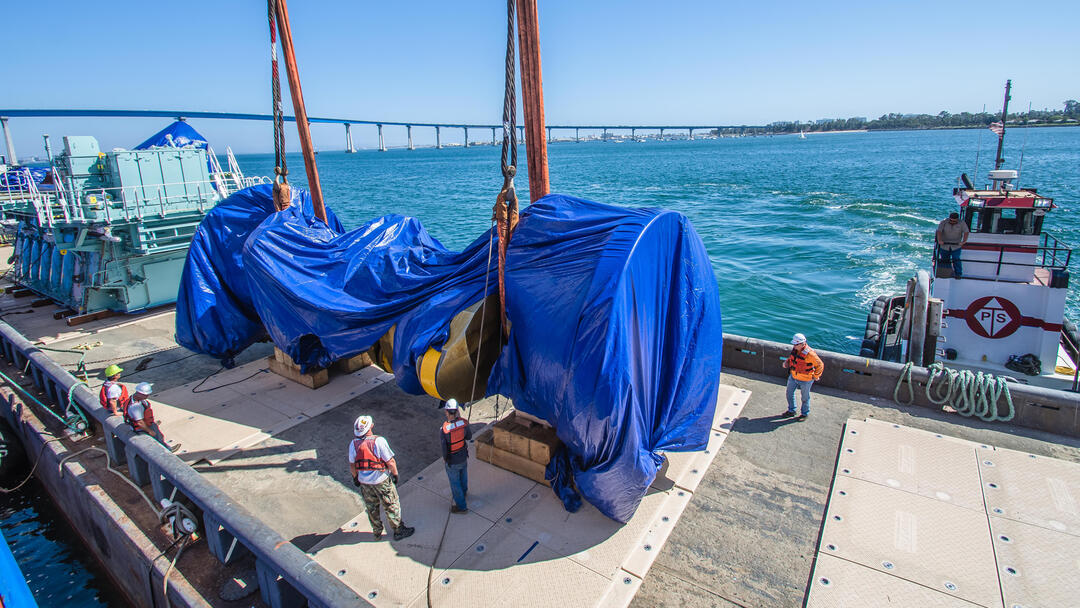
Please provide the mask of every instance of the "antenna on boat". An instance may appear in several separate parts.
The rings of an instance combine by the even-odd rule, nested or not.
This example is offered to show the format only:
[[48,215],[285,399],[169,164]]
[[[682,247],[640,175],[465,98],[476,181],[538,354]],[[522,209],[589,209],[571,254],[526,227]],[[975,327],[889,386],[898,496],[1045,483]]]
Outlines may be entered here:
[[[981,151],[981,140],[984,133],[980,127],[979,133],[975,166],[973,174],[976,185],[978,182],[979,177],[978,170],[979,162]],[[986,114],[986,103],[983,106],[982,114]]]
[[[1025,128],[1024,136],[1018,170],[1017,173],[1017,183],[1016,187],[1018,191],[1020,188],[1020,179],[1022,176],[1022,168],[1024,156],[1024,152],[1026,151],[1026,144],[1028,137],[1028,133]],[[1027,116],[1030,117],[1031,107],[1031,103],[1029,100],[1029,106]]]
[[1010,100],[1011,82],[1010,78],[1006,84],[1003,106],[1001,117],[1000,130],[997,131],[999,140],[997,150],[995,164],[995,170],[1000,169],[1004,162],[1003,151],[1003,142],[1005,131],[1005,125],[1007,118],[1008,104]]

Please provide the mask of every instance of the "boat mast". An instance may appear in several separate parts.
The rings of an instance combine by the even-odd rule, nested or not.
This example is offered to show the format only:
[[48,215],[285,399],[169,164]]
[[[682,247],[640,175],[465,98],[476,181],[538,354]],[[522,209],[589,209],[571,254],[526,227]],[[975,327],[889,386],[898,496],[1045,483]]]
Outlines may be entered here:
[[301,88],[293,44],[286,0],[271,0],[277,2],[277,19],[281,42],[298,132],[302,150],[308,184],[312,198],[314,215],[326,223],[326,215],[310,132],[309,124]]
[[1008,105],[1010,99],[1011,79],[1008,79],[1006,86],[1003,107],[1001,117],[1001,129],[998,135],[999,139],[997,149],[995,164],[995,170],[1000,169],[1004,162],[1003,153],[1003,142],[1005,130],[1005,125],[1007,117]]
[[530,193],[530,201],[534,202],[549,193],[550,189],[546,141],[540,53],[538,13],[536,0],[517,0],[519,51],[521,70],[522,98],[526,136],[526,147]]

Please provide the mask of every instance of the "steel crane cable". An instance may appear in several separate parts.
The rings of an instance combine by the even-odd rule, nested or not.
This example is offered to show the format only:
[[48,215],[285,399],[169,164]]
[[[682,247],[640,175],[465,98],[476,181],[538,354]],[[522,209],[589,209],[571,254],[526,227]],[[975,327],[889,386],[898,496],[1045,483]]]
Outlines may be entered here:
[[270,33],[271,81],[272,94],[275,166],[274,171],[274,204],[279,211],[287,207],[291,199],[291,194],[287,178],[288,171],[285,154],[285,140],[284,123],[280,81],[277,52],[277,0],[267,0],[269,33]]
[[518,201],[514,185],[514,178],[516,174],[517,154],[516,118],[517,111],[516,102],[515,43],[516,0],[507,0],[507,39],[505,61],[503,118],[503,136],[501,162],[504,183],[495,203],[493,218],[497,225],[498,237],[498,275],[500,306],[501,335],[505,337],[509,332],[506,313],[505,270],[507,245],[518,221]]

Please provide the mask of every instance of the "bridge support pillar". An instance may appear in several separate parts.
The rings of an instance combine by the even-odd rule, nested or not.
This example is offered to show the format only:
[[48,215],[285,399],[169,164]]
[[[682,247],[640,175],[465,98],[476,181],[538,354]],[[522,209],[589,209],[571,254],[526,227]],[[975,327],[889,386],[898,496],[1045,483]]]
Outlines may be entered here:
[[17,165],[18,161],[7,117],[0,116],[0,126],[4,132],[6,148],[7,160],[8,164],[13,165]]
[[548,143],[552,143],[552,129],[551,127],[547,127],[547,139]]
[[492,127],[492,137],[491,142],[492,146],[496,146],[496,127]]
[[412,137],[412,125],[406,125],[407,129],[408,143],[408,150],[415,150]]
[[381,152],[385,152],[386,150],[383,133],[383,124],[377,124],[378,134],[378,150]]
[[660,128],[659,131],[659,138],[662,142],[663,139],[664,133],[664,128]]
[[466,149],[469,145],[468,128],[468,127],[464,127],[464,146]]
[[524,126],[520,126],[518,127],[519,131],[519,143],[524,143],[525,141],[525,133]]
[[345,123],[346,149],[346,153],[355,153],[355,149],[351,132],[351,123]]
[[580,141],[579,128],[575,128],[575,143],[580,143]]
[[631,135],[632,139],[636,140],[636,128],[631,128]]
[[607,142],[608,138],[608,132],[607,128],[604,128],[602,132],[602,140]]
[[689,135],[689,140],[694,140],[693,131],[695,130],[691,128],[692,129],[688,129]]
[[436,149],[442,149],[441,142],[441,138],[440,127],[436,125],[435,129],[436,139]]

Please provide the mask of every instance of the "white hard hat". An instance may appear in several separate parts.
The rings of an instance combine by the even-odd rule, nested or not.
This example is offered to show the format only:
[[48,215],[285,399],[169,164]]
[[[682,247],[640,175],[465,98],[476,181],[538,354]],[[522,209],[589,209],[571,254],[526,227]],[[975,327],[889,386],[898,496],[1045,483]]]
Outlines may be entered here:
[[355,436],[360,437],[366,435],[373,425],[373,420],[371,416],[363,415],[357,418],[354,424],[354,432]]
[[134,392],[141,394],[149,396],[152,392],[152,383],[142,382],[137,385]]
[[799,333],[795,333],[791,340],[791,344],[796,345],[801,344],[806,342],[806,338],[803,334]]
[[455,399],[451,398],[445,402],[444,409],[449,410],[453,410],[455,411],[459,409],[458,403]]

